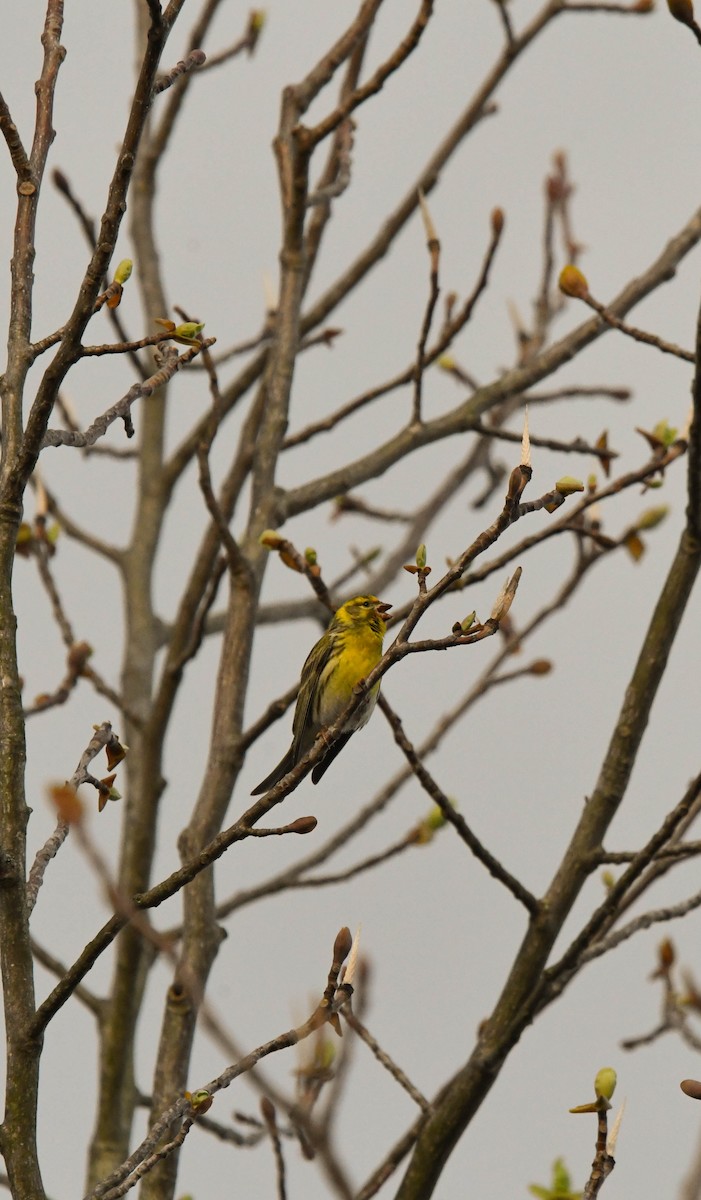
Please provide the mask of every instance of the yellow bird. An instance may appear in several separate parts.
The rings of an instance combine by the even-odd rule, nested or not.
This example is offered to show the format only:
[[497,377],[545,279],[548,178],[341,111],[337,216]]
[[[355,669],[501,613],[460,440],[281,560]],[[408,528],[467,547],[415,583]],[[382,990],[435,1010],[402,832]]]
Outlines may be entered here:
[[[356,686],[380,660],[386,625],[386,616],[391,606],[371,595],[354,597],[337,610],[326,631],[312,649],[302,668],[300,687],[293,720],[293,738],[291,746],[279,764],[253,791],[252,795],[262,794],[279,782],[311,749],[319,735],[340,716],[351,700]],[[340,737],[313,768],[312,781],[315,785],[354,732],[366,724],[374,708],[380,688],[379,681],[366,695],[347,723]]]

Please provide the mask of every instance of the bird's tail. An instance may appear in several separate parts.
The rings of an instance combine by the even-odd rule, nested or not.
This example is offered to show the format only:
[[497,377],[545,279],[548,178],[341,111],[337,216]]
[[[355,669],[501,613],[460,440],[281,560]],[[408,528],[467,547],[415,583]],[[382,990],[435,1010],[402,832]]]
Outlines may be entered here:
[[348,730],[340,735],[336,742],[329,749],[321,760],[313,768],[311,776],[313,784],[317,784],[324,774],[330,765],[345,746],[352,735],[353,730]]
[[252,797],[266,792],[281,780],[295,765],[294,743],[289,749],[283,758],[268,776],[260,783],[255,787],[251,793]]

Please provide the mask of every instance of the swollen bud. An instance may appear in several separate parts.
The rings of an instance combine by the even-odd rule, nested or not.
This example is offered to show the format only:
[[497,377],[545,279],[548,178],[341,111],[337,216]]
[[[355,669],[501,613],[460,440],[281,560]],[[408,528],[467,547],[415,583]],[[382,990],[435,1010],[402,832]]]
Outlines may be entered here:
[[286,827],[286,832],[304,835],[313,832],[317,825],[317,820],[315,816],[310,815],[301,817],[290,824]]
[[123,285],[130,277],[133,267],[133,261],[127,258],[120,261],[114,275],[114,282]]
[[446,823],[446,818],[442,810],[438,805],[434,805],[425,818],[425,823],[429,829],[434,832],[443,827]]
[[572,264],[568,264],[561,271],[558,282],[560,290],[566,295],[571,297],[583,299],[589,296],[588,282],[584,275],[577,267]]
[[495,207],[492,211],[491,216],[491,225],[492,231],[495,236],[499,236],[503,230],[505,222],[505,215],[503,210],[499,207]]
[[426,546],[423,542],[417,549],[416,554],[416,566],[420,569],[424,569],[426,566],[427,557]]
[[202,1115],[208,1111],[212,1104],[214,1099],[211,1093],[205,1089],[200,1089],[194,1093],[184,1092],[185,1097],[189,1102],[192,1108],[194,1115]]
[[637,522],[637,530],[648,530],[654,528],[662,522],[667,516],[669,512],[668,506],[664,505],[646,510],[640,517]]
[[178,339],[182,339],[188,342],[193,342],[204,328],[204,323],[192,322],[185,322],[176,326],[172,332],[172,336]]
[[667,0],[669,12],[676,20],[689,26],[693,26],[694,20],[694,10],[691,0]]
[[349,953],[353,942],[352,936],[348,927],[342,927],[335,939],[333,953],[333,958],[335,963],[339,963],[343,962]]
[[584,486],[581,480],[575,478],[570,476],[565,476],[556,482],[555,488],[561,495],[565,496],[584,491]]
[[615,1070],[610,1067],[603,1067],[597,1073],[594,1083],[595,1095],[606,1100],[610,1100],[616,1087],[617,1077]]

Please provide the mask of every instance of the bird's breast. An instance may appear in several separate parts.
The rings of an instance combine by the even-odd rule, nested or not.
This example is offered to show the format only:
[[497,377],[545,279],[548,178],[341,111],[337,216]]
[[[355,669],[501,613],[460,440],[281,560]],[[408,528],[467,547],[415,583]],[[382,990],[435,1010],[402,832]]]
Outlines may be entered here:
[[[382,641],[375,636],[359,635],[346,631],[342,636],[341,653],[332,656],[325,669],[320,693],[324,698],[320,715],[323,724],[327,725],[335,721],[351,700],[355,687],[377,665],[382,653]],[[354,713],[349,722],[349,728],[357,729],[366,723],[373,709],[379,689],[379,682],[364,699],[359,709]]]

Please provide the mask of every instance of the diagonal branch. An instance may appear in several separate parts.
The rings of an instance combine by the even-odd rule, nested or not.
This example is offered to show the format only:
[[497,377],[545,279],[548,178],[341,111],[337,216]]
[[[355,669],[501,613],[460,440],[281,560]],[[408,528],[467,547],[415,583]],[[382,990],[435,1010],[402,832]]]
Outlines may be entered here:
[[532,917],[540,910],[538,901],[482,844],[425,767],[403,730],[401,721],[391,707],[385,697],[381,693],[378,703],[393,732],[396,743],[400,747],[420,784],[439,808],[447,822],[451,824],[474,855],[487,869],[491,875],[504,885],[524,906]]

